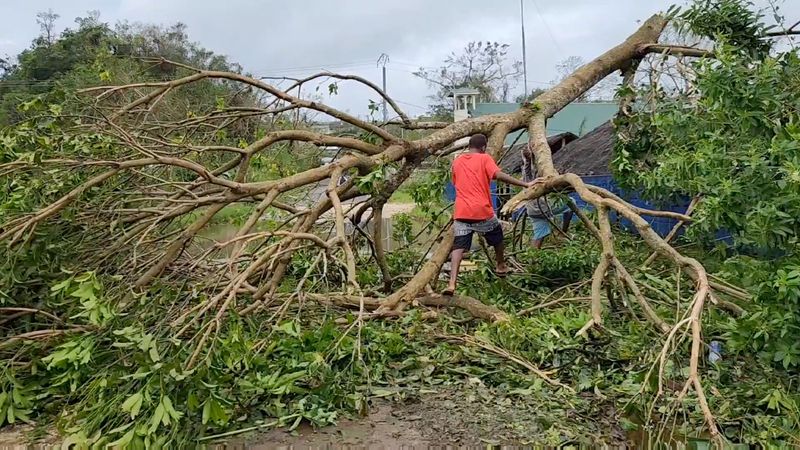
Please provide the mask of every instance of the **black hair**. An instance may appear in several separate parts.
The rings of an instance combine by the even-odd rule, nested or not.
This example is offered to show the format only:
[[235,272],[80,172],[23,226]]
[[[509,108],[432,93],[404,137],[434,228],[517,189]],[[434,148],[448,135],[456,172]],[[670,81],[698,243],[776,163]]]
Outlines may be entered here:
[[476,134],[471,137],[469,141],[469,147],[473,149],[482,150],[486,148],[488,141],[487,137],[483,134]]

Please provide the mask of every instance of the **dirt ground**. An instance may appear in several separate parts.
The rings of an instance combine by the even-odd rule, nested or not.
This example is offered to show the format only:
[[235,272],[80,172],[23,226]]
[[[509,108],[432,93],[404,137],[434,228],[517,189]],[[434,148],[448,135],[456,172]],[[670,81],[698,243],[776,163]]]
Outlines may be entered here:
[[[10,426],[0,429],[0,450],[25,450],[37,448],[54,448],[58,446],[60,439],[54,431],[46,432],[29,425],[17,425]],[[30,444],[35,441],[37,444]]]
[[[533,404],[521,404],[480,386],[450,388],[405,402],[375,401],[365,418],[340,420],[337,425],[315,430],[309,426],[302,426],[293,432],[274,430],[249,436],[237,442],[229,442],[227,448],[258,449],[351,448],[424,448],[508,446],[551,445],[564,442],[566,437],[557,432],[540,408]],[[602,420],[588,420],[586,431],[590,434],[603,433],[605,443],[623,445],[627,442],[625,433],[611,421]]]
[[421,417],[402,417],[397,409],[387,402],[381,402],[374,407],[368,416],[360,420],[346,419],[333,426],[315,430],[311,426],[304,424],[294,431],[274,430],[269,432],[258,434],[244,441],[231,442],[229,448],[254,449],[293,449],[334,447],[335,448],[355,446],[373,448],[428,448],[432,443],[420,429]]
[[[304,423],[294,431],[272,430],[233,437],[212,447],[216,449],[253,449],[370,448],[394,449],[407,448],[481,447],[503,445],[515,446],[526,445],[551,445],[570,440],[556,430],[563,420],[563,410],[551,417],[547,414],[548,405],[523,402],[501,394],[480,384],[443,387],[433,392],[414,396],[401,401],[373,400],[368,414],[362,418],[341,418],[336,425],[318,429]],[[58,443],[58,437],[47,436],[36,446],[26,446],[32,431],[32,427],[11,427],[0,431],[0,449],[46,448]],[[614,425],[613,415],[604,419],[578,418],[578,423],[584,423],[586,435],[604,435],[602,442],[614,445],[626,444],[626,434]]]

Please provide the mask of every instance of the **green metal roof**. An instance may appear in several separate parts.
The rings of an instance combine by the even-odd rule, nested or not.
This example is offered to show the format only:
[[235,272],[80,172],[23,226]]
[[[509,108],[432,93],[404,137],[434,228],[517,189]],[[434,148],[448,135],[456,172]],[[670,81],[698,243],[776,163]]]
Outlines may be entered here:
[[[568,105],[548,120],[546,130],[548,136],[566,132],[570,132],[578,136],[582,136],[612,119],[618,111],[618,104],[611,102],[583,103],[576,102]],[[470,116],[476,117],[493,114],[513,112],[521,106],[515,103],[478,103]],[[507,135],[506,145],[511,145],[514,141],[518,143],[527,141],[527,132],[521,131]],[[523,136],[516,140],[521,132]]]

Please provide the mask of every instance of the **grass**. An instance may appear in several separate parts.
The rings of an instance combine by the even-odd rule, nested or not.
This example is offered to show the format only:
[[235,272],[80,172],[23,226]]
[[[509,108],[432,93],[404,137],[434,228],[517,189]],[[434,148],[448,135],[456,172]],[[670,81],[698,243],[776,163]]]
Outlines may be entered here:
[[402,190],[397,190],[390,198],[388,203],[415,203],[410,193],[406,192]]

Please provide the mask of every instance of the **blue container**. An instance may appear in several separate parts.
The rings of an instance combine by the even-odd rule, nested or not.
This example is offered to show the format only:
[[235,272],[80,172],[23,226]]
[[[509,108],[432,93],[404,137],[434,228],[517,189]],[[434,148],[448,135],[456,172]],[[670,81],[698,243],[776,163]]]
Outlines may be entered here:
[[721,355],[722,347],[720,341],[711,341],[709,351],[708,362],[715,363],[721,359]]

